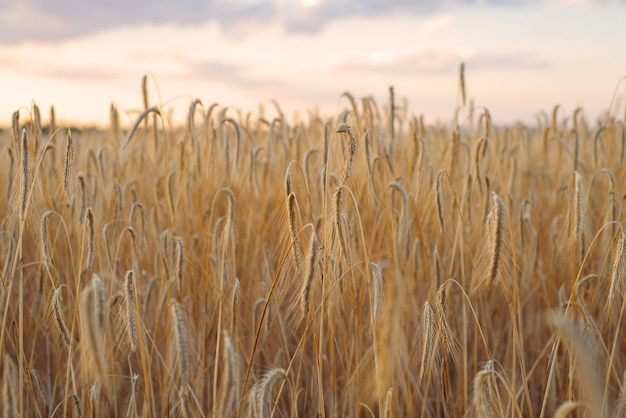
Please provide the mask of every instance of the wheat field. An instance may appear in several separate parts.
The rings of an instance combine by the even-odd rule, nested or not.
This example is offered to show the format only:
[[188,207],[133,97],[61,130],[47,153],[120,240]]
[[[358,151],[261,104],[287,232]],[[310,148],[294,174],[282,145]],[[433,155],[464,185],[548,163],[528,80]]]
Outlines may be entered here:
[[422,117],[395,103],[392,89],[388,103],[342,93],[338,115],[288,118],[276,102],[256,113],[242,114],[234,108],[192,100],[186,127],[171,123],[166,107],[152,101],[143,78],[143,109],[132,113],[112,106],[108,129],[82,129],[57,126],[54,110],[43,119],[36,105],[16,112],[1,133],[1,179],[0,285],[1,411],[3,417],[465,417],[626,417],[625,246],[623,195],[626,188],[624,120],[608,115],[592,122],[579,109],[567,116],[559,106],[539,114],[535,123],[504,126],[493,123],[489,110],[467,103],[461,69],[459,106],[450,123],[425,124]]

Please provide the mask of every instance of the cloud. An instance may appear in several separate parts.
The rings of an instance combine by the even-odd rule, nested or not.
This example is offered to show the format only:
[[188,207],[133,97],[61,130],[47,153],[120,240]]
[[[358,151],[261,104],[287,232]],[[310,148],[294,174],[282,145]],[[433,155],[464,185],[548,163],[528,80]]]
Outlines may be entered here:
[[199,60],[188,59],[185,77],[214,82],[226,83],[232,86],[250,88],[280,87],[281,83],[276,79],[272,79],[262,76],[254,76],[245,71],[246,67],[243,65],[226,62],[215,59],[197,59]]
[[149,0],[93,0],[89,1],[77,0],[22,0],[17,2],[10,0],[0,0],[0,44],[6,44],[30,41],[56,41],[112,28],[131,26],[139,24],[199,24],[210,21],[221,22],[224,26],[245,24],[247,22],[272,20],[276,14],[274,4],[266,1],[186,0],[164,0],[157,2]]
[[425,33],[431,33],[436,31],[450,26],[453,24],[454,20],[453,16],[449,14],[440,15],[434,16],[430,18],[423,22],[422,27],[422,31]]
[[[444,2],[437,0],[305,0],[298,1],[282,0],[161,0],[156,2],[151,0],[19,0],[0,0],[0,44],[16,43],[30,41],[56,41],[108,29],[143,24],[165,24],[188,25],[218,22],[225,32],[237,35],[252,33],[252,29],[262,25],[278,24],[290,32],[303,33],[316,33],[330,22],[351,17],[377,17],[398,14],[412,14],[420,17],[443,12],[459,6],[471,6],[477,3],[503,7],[524,5],[525,0],[451,0]],[[450,17],[442,14],[426,24],[423,29],[429,31],[449,24]]]
[[513,69],[540,70],[550,67],[548,62],[541,59],[534,54],[525,52],[514,53],[508,52],[477,52],[471,49],[453,53],[441,53],[437,51],[428,50],[420,46],[375,51],[367,60],[359,62],[345,62],[338,65],[332,70],[336,73],[358,73],[365,74],[407,76],[457,73],[460,63],[464,62],[468,71],[499,70]]

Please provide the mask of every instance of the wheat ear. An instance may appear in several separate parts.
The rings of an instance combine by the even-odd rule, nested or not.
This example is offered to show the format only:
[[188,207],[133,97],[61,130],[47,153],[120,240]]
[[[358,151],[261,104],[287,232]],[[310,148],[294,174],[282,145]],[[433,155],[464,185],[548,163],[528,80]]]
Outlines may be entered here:
[[497,386],[496,375],[494,367],[494,360],[489,360],[480,372],[477,373],[474,379],[474,392],[472,405],[475,416],[483,418],[498,418],[504,416],[504,411]]
[[181,387],[187,387],[189,383],[188,334],[184,323],[182,310],[181,309],[177,302],[173,301],[171,307],[172,316],[174,324],[176,347],[176,351],[181,379]]

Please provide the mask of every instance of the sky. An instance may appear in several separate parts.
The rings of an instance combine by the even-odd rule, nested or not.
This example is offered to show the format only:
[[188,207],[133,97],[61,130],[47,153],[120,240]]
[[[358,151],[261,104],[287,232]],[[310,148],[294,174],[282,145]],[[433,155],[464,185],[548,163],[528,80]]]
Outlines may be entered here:
[[494,0],[128,0],[0,0],[0,125],[10,124],[10,115],[19,108],[27,113],[33,102],[40,107],[45,121],[52,104],[59,120],[87,125],[108,123],[110,103],[122,110],[122,122],[131,124],[142,106],[141,79],[147,73],[150,104],[171,109],[174,120],[183,121],[191,100],[200,99],[207,109],[213,102],[245,111],[272,113],[275,99],[289,118],[305,118],[311,110],[326,115],[337,114],[348,105],[341,93],[348,91],[357,99],[372,95],[381,106],[388,98],[388,86],[394,86],[397,104],[406,105],[409,115],[423,115],[428,122],[450,122],[459,104],[458,65],[464,61],[467,97],[490,111],[494,123],[533,122],[540,111],[549,111],[558,103],[567,115],[580,105],[590,120],[609,112],[614,115],[624,115],[626,87],[626,1]]

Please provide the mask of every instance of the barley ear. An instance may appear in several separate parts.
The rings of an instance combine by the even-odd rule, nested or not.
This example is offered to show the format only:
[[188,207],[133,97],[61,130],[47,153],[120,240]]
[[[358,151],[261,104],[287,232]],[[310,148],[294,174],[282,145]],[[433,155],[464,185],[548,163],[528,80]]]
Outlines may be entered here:
[[619,394],[615,408],[613,416],[618,417],[622,417],[626,416],[626,370],[623,374]]
[[125,318],[124,317],[126,342],[128,343],[131,352],[136,352],[138,343],[137,326],[136,292],[135,279],[133,270],[129,270],[126,274],[123,283],[123,302]]
[[347,265],[351,265],[351,259],[343,226],[341,221],[342,203],[342,188],[338,187],[334,195],[333,205],[334,213],[334,227],[339,244],[342,255]]
[[89,389],[89,412],[90,412],[89,416],[92,418],[98,418],[101,416],[101,412],[99,399],[98,386],[97,380]]
[[477,373],[474,379],[474,391],[472,403],[472,407],[474,412],[474,416],[484,418],[496,418],[504,416],[504,412],[497,384],[494,366],[494,360],[489,360],[480,372]]
[[89,271],[93,270],[96,250],[95,245],[95,230],[93,212],[92,208],[88,207],[86,210],[86,223],[88,235],[87,257],[86,260],[86,267]]
[[4,364],[3,366],[4,370],[2,382],[2,409],[3,417],[18,417],[18,398],[17,394],[18,382],[16,366],[12,358],[8,354],[4,354]]
[[445,171],[443,169],[438,172],[435,193],[435,199],[436,209],[442,236],[445,232],[445,222],[443,206],[442,187],[443,179]]
[[36,391],[43,403],[46,411],[50,408],[51,404],[51,400],[50,395],[44,383],[40,378],[38,372],[33,367],[30,371],[30,376],[34,387]]
[[393,388],[390,388],[387,393],[384,404],[383,409],[382,418],[393,418],[393,410],[392,406],[393,394]]
[[571,243],[573,251],[578,249],[581,251],[578,255],[579,259],[581,263],[584,256],[584,247],[583,224],[584,223],[583,216],[583,192],[582,177],[579,172],[575,171],[574,174],[574,195],[571,212]]
[[22,222],[24,222],[27,205],[29,194],[30,182],[29,159],[29,151],[27,139],[27,133],[25,127],[22,131],[21,142],[21,169],[22,173],[21,180],[21,190],[22,192],[21,197],[20,214],[20,218]]
[[624,276],[623,268],[624,264],[624,251],[626,247],[626,232],[622,231],[616,242],[610,272],[609,291],[607,308],[609,313],[613,312],[617,296],[622,294],[624,286],[623,284]]
[[233,339],[236,340],[238,334],[239,318],[239,298],[240,282],[238,278],[236,278],[233,287],[231,299],[231,334]]
[[41,244],[42,260],[46,268],[53,264],[50,249],[49,241],[48,228],[47,221],[50,216],[55,213],[52,211],[45,211],[42,215],[41,219],[40,228]]
[[356,141],[350,125],[343,123],[336,128],[335,133],[346,133],[348,136],[348,146],[346,158],[343,171],[340,182],[340,185],[344,185],[346,181],[349,177],[351,172],[356,152]]
[[77,393],[73,393],[72,396],[73,403],[75,414],[77,418],[81,418],[82,416],[82,405],[81,400]]
[[258,383],[255,391],[256,395],[256,410],[259,416],[270,416],[272,403],[271,400],[272,390],[275,383],[281,379],[286,378],[286,371],[281,368],[274,368],[265,374],[259,383]]
[[174,326],[176,346],[176,356],[177,358],[181,381],[181,387],[187,387],[189,383],[189,378],[188,337],[186,327],[184,323],[183,314],[182,310],[176,301],[172,301],[171,309]]
[[66,285],[60,285],[53,293],[51,304],[51,313],[54,323],[65,346],[69,348],[72,340],[71,334],[64,317],[62,310],[62,303],[61,290]]
[[305,266],[305,271],[303,277],[304,278],[300,294],[299,300],[301,319],[306,319],[310,308],[310,297],[311,287],[316,274],[316,269],[318,257],[318,240],[315,232],[312,232],[310,246]]
[[184,283],[184,268],[185,266],[184,247],[182,239],[177,237],[175,240],[175,248],[176,252],[175,259],[175,279],[179,293],[182,291]]
[[[106,364],[104,351],[102,327],[100,326],[99,297],[96,293],[96,287],[87,287],[81,293],[79,297],[80,341],[80,346],[84,369],[86,373],[93,371],[93,376],[101,380],[106,376]],[[86,375],[88,380],[90,375]]]
[[435,316],[439,333],[440,339],[442,343],[442,347],[446,354],[455,357],[458,352],[459,345],[453,334],[451,325],[452,317],[448,303],[448,296],[446,282],[442,283],[437,292],[435,303]]
[[71,187],[72,172],[72,168],[74,157],[75,141],[73,137],[70,129],[67,130],[66,146],[64,160],[64,170],[63,189],[66,201],[66,205],[70,205],[74,197]]
[[375,325],[380,317],[382,311],[383,301],[383,284],[382,271],[381,266],[375,263],[370,262],[371,275],[372,279],[372,302],[371,315],[372,325]]
[[[583,403],[572,401],[566,401],[561,403],[555,412],[553,418],[567,418],[572,416],[571,414],[578,408],[584,405]],[[617,416],[624,416],[622,415],[614,415]]]
[[293,256],[296,269],[300,267],[300,258],[297,241],[296,240],[298,232],[296,222],[297,204],[295,195],[292,191],[288,196],[288,212],[289,226],[291,238],[293,242],[292,249]]
[[504,204],[500,198],[495,192],[491,192],[492,208],[487,220],[489,259],[487,283],[496,283],[500,279],[503,260],[503,238],[505,225],[504,216],[505,209]]
[[422,323],[420,333],[422,344],[421,362],[419,371],[418,380],[420,386],[424,383],[425,375],[429,372],[432,365],[432,359],[435,352],[436,338],[434,313],[428,300],[426,301],[423,308]]
[[122,149],[126,148],[139,127],[141,123],[149,113],[155,113],[155,115],[161,116],[161,113],[159,109],[155,107],[151,107],[143,111],[138,117],[127,134],[123,144]]

